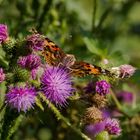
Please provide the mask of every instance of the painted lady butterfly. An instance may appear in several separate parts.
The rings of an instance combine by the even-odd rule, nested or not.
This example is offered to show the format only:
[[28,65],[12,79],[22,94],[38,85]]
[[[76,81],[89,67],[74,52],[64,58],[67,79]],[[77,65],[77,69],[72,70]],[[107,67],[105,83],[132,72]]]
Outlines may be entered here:
[[49,65],[58,66],[59,64],[63,64],[62,65],[67,67],[71,72],[73,76],[78,76],[82,77],[88,75],[102,75],[100,74],[105,75],[111,76],[115,75],[108,70],[102,68],[98,66],[90,64],[86,62],[80,61],[76,61],[75,56],[71,54],[68,54],[64,53],[62,49],[58,47],[55,43],[48,38],[46,37],[44,42],[42,54],[44,57],[46,61]]

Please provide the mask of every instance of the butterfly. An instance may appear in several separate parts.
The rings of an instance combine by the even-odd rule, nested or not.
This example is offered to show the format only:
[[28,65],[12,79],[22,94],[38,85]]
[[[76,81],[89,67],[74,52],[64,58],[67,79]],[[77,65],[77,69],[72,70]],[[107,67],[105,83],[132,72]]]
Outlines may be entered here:
[[70,54],[68,54],[64,53],[62,49],[52,41],[49,38],[45,37],[43,48],[42,54],[45,59],[45,60],[49,65],[53,66],[57,66],[61,64],[62,65],[67,67],[70,71],[73,76],[78,76],[82,77],[88,75],[105,75],[112,76],[113,74],[108,70],[102,68],[98,66],[94,65],[91,64],[83,61],[77,61],[74,55]]

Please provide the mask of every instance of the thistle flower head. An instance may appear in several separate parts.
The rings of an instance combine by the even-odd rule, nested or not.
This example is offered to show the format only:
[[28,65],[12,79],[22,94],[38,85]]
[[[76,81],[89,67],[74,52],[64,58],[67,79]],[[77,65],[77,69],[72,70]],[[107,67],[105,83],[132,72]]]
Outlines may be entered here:
[[28,47],[33,50],[37,51],[41,51],[43,49],[42,45],[43,46],[44,41],[41,35],[39,34],[33,34],[27,37],[27,47]]
[[117,119],[113,119],[110,118],[106,119],[105,124],[105,128],[108,132],[109,134],[114,135],[120,135],[121,131],[121,129],[119,125],[119,121]]
[[34,54],[29,54],[31,55],[21,57],[19,58],[17,63],[19,63],[17,64],[23,68],[25,68],[31,70],[35,69],[39,67],[41,63],[41,60],[39,56]]
[[121,101],[125,103],[132,103],[134,99],[134,94],[130,92],[124,91],[121,92],[117,94],[117,98]]
[[105,127],[105,123],[106,122],[103,121],[93,124],[86,125],[85,130],[85,131],[87,134],[88,135],[91,137],[94,137],[101,132],[104,131]]
[[104,108],[107,104],[107,98],[104,96],[96,93],[96,94],[91,97],[92,102],[99,108]]
[[109,83],[108,84],[105,80],[101,80],[101,81],[96,82],[96,92],[101,95],[105,95],[109,93],[109,91],[110,87],[111,87]]
[[20,86],[18,87],[10,87],[10,88],[7,94],[6,95],[6,102],[9,106],[18,110],[18,112],[23,111],[25,112],[31,108],[33,108],[33,106],[35,102],[36,92],[34,87],[22,86],[24,87]]
[[7,25],[3,24],[0,24],[0,43],[4,42],[8,37],[8,32]]
[[5,75],[2,68],[0,68],[0,83],[2,83],[5,79]]
[[136,69],[135,67],[134,69],[134,67],[130,65],[125,64],[123,65],[122,65],[119,67],[121,76],[123,78],[125,77],[129,77],[133,75]]
[[71,79],[69,75],[67,70],[65,68],[61,67],[53,67],[47,66],[41,78],[42,87],[41,90],[43,91],[45,95],[49,100],[57,105],[62,106],[66,104],[66,99],[67,99],[71,96],[71,92],[73,91]]
[[102,112],[96,107],[92,106],[92,107],[87,108],[83,118],[83,122],[86,124],[96,123],[101,121],[103,119],[102,114]]
[[122,65],[118,66],[120,67],[114,67],[113,66],[112,71],[117,74],[117,77],[123,78],[127,78],[131,76],[135,73],[136,68],[133,67],[133,66],[126,64]]

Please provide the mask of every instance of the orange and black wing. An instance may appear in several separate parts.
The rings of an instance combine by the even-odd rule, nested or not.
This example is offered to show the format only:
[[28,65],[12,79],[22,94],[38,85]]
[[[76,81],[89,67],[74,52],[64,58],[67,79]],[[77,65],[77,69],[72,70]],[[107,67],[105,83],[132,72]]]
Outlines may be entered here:
[[62,50],[62,49],[58,47],[55,43],[48,38],[45,38],[43,48],[42,54],[44,57],[46,62],[50,65],[56,66],[60,63],[61,63],[63,59],[66,55]]
[[72,75],[74,76],[78,76],[82,77],[88,75],[103,75],[112,76],[112,73],[109,71],[98,66],[90,64],[86,62],[80,61],[82,62],[77,62],[76,60],[75,64],[70,67],[70,68],[72,71]]

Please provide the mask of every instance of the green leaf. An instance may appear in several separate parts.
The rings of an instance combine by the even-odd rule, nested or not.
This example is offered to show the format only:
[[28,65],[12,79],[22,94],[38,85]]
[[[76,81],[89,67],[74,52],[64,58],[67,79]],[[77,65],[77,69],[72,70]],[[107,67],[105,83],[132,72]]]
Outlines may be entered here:
[[95,140],[109,140],[109,138],[110,140],[109,135],[107,131],[102,131],[102,132],[98,134],[95,138]]
[[83,39],[87,47],[90,52],[99,56],[102,56],[102,52],[100,48],[97,46],[99,46],[99,42],[96,40],[91,39],[86,37],[83,38],[85,39]]

